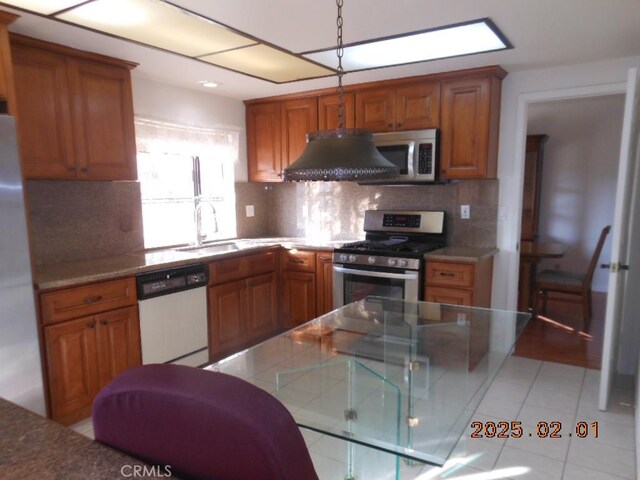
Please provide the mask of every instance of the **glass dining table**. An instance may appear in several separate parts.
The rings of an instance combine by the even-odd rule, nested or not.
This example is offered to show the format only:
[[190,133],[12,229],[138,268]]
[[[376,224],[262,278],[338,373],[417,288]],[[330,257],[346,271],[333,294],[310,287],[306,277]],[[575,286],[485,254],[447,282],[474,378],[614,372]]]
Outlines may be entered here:
[[207,367],[212,370],[238,376],[270,392],[286,406],[300,427],[348,441],[346,478],[373,478],[360,472],[376,468],[375,462],[366,459],[372,450],[390,453],[395,458],[441,466],[446,462],[503,362],[511,353],[515,342],[529,320],[530,314],[425,302],[409,302],[379,297],[369,297],[347,305]]

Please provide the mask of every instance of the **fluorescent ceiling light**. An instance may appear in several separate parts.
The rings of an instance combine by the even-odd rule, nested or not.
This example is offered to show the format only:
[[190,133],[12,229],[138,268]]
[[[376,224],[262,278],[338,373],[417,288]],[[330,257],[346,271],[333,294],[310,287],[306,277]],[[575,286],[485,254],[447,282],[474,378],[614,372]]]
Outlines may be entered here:
[[334,72],[328,68],[311,62],[266,45],[258,44],[249,47],[207,56],[200,57],[200,60],[224,67],[233,70],[242,72],[278,83],[287,82],[304,79],[332,75]]
[[[482,19],[463,24],[453,25],[423,32],[418,32],[345,46],[342,62],[345,71],[353,71],[426,61],[445,58],[512,48],[511,44],[507,40],[489,19]],[[303,56],[332,68],[337,68],[337,60],[334,49],[304,53]]]
[[255,77],[278,83],[333,75],[335,71],[291,52],[267,44],[260,40],[163,0],[10,0],[3,3],[53,19],[174,53]]
[[223,26],[168,4],[154,0],[96,0],[73,9],[56,16],[57,18],[86,27],[191,57],[194,57],[255,44],[255,40],[234,32]]
[[47,15],[60,11],[81,3],[84,0],[3,0],[3,3],[27,10]]

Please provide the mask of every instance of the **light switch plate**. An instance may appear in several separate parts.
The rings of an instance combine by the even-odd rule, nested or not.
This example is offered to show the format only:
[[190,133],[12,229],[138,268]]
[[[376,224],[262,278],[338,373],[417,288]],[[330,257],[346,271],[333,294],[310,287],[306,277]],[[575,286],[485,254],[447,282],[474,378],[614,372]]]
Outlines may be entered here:
[[470,219],[470,206],[468,205],[461,205],[460,208],[460,213],[461,219]]
[[254,205],[246,205],[245,207],[246,213],[246,217],[254,217],[255,215],[255,210]]

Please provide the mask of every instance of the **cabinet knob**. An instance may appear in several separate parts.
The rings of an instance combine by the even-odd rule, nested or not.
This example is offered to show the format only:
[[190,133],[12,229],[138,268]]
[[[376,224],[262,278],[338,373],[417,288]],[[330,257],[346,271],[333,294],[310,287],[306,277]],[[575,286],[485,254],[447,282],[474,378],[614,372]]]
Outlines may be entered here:
[[89,167],[87,165],[86,167],[82,167],[81,170],[83,172],[87,172],[89,171]]
[[91,322],[87,324],[88,329],[89,328],[93,328],[92,329],[96,327],[96,322],[94,321],[95,322]]
[[393,124],[390,123],[386,126],[388,126],[388,128],[392,129],[393,128]]
[[103,320],[101,321],[102,325],[107,326],[109,322],[107,320]]
[[68,165],[70,166],[67,166],[67,169],[70,171],[75,171],[76,169],[76,167],[72,165]]
[[399,128],[403,127],[402,126],[402,123],[398,123],[397,126]]

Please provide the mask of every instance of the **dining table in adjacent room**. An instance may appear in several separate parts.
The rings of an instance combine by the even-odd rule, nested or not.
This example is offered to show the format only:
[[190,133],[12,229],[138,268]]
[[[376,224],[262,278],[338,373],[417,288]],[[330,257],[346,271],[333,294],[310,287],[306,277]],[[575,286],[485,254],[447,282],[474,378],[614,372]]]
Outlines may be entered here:
[[518,311],[529,311],[533,309],[533,303],[535,299],[535,288],[538,263],[544,259],[561,258],[566,254],[568,247],[562,243],[552,242],[541,242],[534,240],[523,241],[520,244],[520,265],[519,284],[518,307]]

